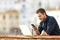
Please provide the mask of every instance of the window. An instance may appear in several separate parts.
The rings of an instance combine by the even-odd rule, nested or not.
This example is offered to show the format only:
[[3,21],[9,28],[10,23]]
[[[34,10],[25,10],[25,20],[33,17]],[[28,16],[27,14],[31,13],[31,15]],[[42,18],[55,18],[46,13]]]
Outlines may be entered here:
[[3,14],[3,20],[7,19],[6,18],[5,14],[4,16]]

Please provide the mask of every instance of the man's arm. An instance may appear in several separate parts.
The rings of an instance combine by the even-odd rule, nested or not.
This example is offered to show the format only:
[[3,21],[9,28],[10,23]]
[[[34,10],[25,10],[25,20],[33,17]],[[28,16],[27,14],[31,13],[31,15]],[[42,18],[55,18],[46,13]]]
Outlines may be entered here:
[[55,27],[56,23],[56,21],[53,17],[52,19],[49,19],[49,21],[47,25],[47,30],[41,35],[49,35],[53,32],[51,31],[55,31],[53,30],[57,27]]
[[[36,30],[34,30],[37,35],[40,35],[41,33],[36,29],[38,28],[33,28]],[[45,32],[41,34],[43,35],[41,36],[47,36],[49,35]]]
[[40,33],[37,29],[36,27],[33,27],[34,30],[37,35],[40,35]]
[[42,28],[39,24],[38,30],[33,24],[33,27],[32,27],[37,35],[40,35],[42,31]]
[[42,32],[42,36],[49,36],[45,31],[43,34]]

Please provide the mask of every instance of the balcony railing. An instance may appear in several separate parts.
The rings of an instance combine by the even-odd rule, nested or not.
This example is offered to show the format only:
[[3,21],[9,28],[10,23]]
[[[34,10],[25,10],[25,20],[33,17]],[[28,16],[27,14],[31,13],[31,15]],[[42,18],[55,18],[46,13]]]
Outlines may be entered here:
[[20,36],[8,35],[0,35],[0,40],[60,40],[60,36]]

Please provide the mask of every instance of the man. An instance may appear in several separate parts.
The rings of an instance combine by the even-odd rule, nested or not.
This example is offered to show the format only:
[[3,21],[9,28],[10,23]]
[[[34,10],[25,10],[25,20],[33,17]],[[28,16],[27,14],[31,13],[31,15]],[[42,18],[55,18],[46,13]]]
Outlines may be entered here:
[[37,10],[36,13],[38,16],[38,17],[41,21],[39,26],[38,29],[35,27],[33,27],[33,28],[37,35],[40,35],[42,31],[43,29],[44,31],[45,32],[41,35],[46,35],[44,36],[51,35],[60,35],[60,30],[58,25],[57,22],[54,17],[50,16],[47,15],[45,10],[42,8],[41,8]]

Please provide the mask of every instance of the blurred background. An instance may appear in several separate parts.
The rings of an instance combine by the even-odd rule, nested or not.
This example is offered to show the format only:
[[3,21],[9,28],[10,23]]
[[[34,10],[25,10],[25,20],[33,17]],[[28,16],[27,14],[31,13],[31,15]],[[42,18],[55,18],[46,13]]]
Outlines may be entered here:
[[39,22],[41,21],[37,18],[36,11],[36,10],[40,8],[44,8],[46,10],[47,14],[47,15],[54,16],[55,17],[57,21],[59,26],[60,26],[60,0],[0,0],[0,35],[32,35],[32,33],[34,34],[36,33],[32,32],[32,27],[31,24],[35,24],[35,25],[38,29]]

